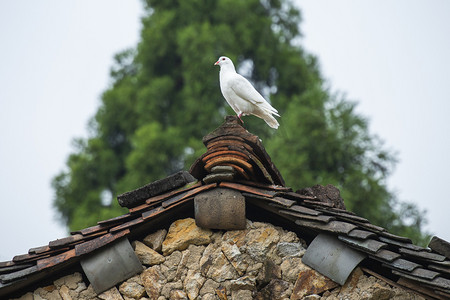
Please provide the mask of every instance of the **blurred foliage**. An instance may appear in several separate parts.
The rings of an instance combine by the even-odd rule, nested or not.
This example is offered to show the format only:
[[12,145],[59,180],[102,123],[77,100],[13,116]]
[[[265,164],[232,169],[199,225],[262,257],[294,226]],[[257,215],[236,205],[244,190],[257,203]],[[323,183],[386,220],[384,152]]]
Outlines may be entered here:
[[295,189],[320,184],[333,184],[339,187],[348,209],[399,235],[407,235],[417,242],[426,243],[428,236],[423,233],[424,214],[413,205],[399,202],[386,186],[386,179],[396,161],[391,152],[387,151],[379,139],[369,134],[367,120],[355,112],[356,104],[328,91],[320,73],[317,58],[305,52],[300,44],[301,13],[288,0],[222,0],[164,1],[146,0],[141,39],[136,48],[124,51],[116,55],[111,70],[111,86],[102,94],[100,108],[90,123],[90,137],[86,140],[76,140],[75,150],[68,159],[67,168],[54,178],[55,205],[66,225],[72,230],[88,227],[100,220],[124,213],[115,200],[105,201],[101,195],[117,195],[166,176],[180,169],[188,169],[193,160],[205,151],[201,138],[222,123],[224,114],[233,113],[222,97],[218,84],[218,67],[212,66],[219,55],[227,55],[264,95],[271,94],[270,99],[281,115],[279,131],[272,130],[261,120],[254,117],[246,117],[245,124],[249,131],[258,135],[288,184]]

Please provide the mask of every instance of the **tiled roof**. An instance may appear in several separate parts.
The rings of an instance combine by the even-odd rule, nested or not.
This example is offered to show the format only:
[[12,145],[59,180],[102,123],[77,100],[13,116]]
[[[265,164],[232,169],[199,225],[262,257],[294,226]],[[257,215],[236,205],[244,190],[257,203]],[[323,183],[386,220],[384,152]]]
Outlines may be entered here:
[[[193,215],[194,197],[204,192],[218,187],[239,191],[245,198],[249,219],[256,214],[270,222],[288,226],[309,243],[319,233],[326,233],[334,236],[350,247],[367,255],[361,265],[365,271],[392,284],[414,290],[420,294],[439,299],[450,299],[450,258],[448,254],[448,242],[437,239],[430,245],[433,249],[414,245],[409,238],[396,236],[343,208],[333,187],[317,187],[297,192],[284,186],[284,181],[257,138],[241,127],[234,118],[229,118],[222,126],[204,139],[208,151],[191,167],[191,172],[199,181],[187,183],[191,179],[187,174],[182,173],[148,186],[146,190],[155,190],[156,185],[165,184],[164,188],[149,196],[142,189],[131,195],[132,201],[125,201],[129,210],[127,214],[99,222],[95,226],[73,232],[71,236],[53,241],[44,246],[30,249],[27,254],[15,256],[11,261],[0,263],[0,297],[19,290],[25,286],[77,264],[83,256],[124,236],[133,239],[160,227],[166,222],[179,218]],[[178,179],[167,185],[173,178]],[[327,194],[330,201],[324,200]]]

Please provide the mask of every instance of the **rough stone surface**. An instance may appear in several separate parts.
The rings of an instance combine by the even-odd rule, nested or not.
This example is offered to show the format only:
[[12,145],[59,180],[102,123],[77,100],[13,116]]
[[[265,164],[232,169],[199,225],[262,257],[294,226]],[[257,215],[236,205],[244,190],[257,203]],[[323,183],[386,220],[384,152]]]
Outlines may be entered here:
[[352,283],[347,282],[340,289],[339,287],[329,292],[325,292],[320,299],[329,300],[336,300],[340,299],[355,300],[363,299],[368,300],[386,300],[390,299],[401,300],[424,300],[424,298],[414,293],[395,287],[393,287],[382,281],[374,277],[365,275],[356,270],[348,280],[352,281]]
[[193,270],[189,270],[185,278],[184,283],[184,287],[186,292],[189,299],[196,299],[199,294],[200,289],[205,281],[206,279],[198,272]]
[[47,286],[42,288],[38,288],[34,293],[33,296],[35,299],[40,297],[42,299],[57,300],[61,300],[62,298],[58,290],[55,285],[50,285],[52,286]]
[[344,294],[348,294],[354,291],[360,278],[363,274],[362,270],[358,267],[354,269],[345,283],[341,288],[341,293]]
[[82,275],[78,272],[76,272],[76,273],[62,277],[54,282],[54,284],[56,287],[60,287],[63,285],[67,286],[70,289],[75,289],[77,288],[79,283],[82,282]]
[[301,258],[295,257],[291,257],[293,258],[288,258],[283,261],[280,266],[282,274],[282,279],[287,281],[294,282],[297,280],[298,276],[302,271],[310,269],[310,268],[302,263]]
[[307,267],[298,274],[298,278],[295,284],[291,300],[301,299],[306,296],[314,294],[319,294],[323,292],[334,288],[339,285],[330,279],[322,275],[316,271]]
[[231,293],[232,297],[230,298],[233,300],[252,300],[253,298],[252,291],[248,290],[236,290]]
[[144,238],[143,243],[154,250],[158,252],[161,252],[162,248],[162,244],[167,234],[167,230],[165,229],[161,229],[149,235],[148,235]]
[[238,273],[227,259],[219,247],[213,250],[208,249],[209,245],[205,250],[204,254],[200,261],[200,269],[203,275],[209,278],[216,280],[217,282],[221,282],[238,277]]
[[255,298],[255,299],[260,300],[270,299],[277,300],[285,299],[289,298],[289,297],[292,292],[292,284],[288,282],[278,279],[273,279],[262,290],[258,292]]
[[[169,299],[174,300],[187,300],[188,298],[186,294],[187,293],[182,290],[173,290],[170,292]],[[194,298],[190,298],[188,299],[192,299]]]
[[195,224],[195,220],[191,218],[187,218],[176,221],[170,226],[167,236],[162,245],[162,251],[165,256],[170,254],[176,250],[183,250],[187,248],[190,244],[199,245],[209,244],[211,241],[212,231],[200,228]]
[[137,256],[142,264],[150,266],[154,265],[159,264],[165,261],[165,257],[154,250],[147,246],[143,243],[138,241],[134,241],[133,244],[134,250]]
[[158,299],[161,290],[166,281],[161,272],[161,269],[159,265],[155,265],[145,270],[141,274],[141,280],[148,296],[151,299]]
[[183,284],[181,280],[173,282],[168,282],[168,283],[164,285],[161,291],[161,296],[163,296],[167,298],[170,298],[170,292],[174,290],[182,290],[183,288]]
[[142,284],[142,282],[140,276],[135,276],[120,284],[119,289],[120,293],[125,296],[130,298],[137,299],[146,296],[146,291]]
[[124,300],[124,299],[119,291],[116,287],[114,287],[98,295],[99,298],[105,300]]
[[207,294],[215,294],[215,290],[221,285],[212,279],[207,279],[204,283],[199,293],[200,293],[201,296],[203,296]]
[[[19,299],[28,300],[52,299],[57,300],[84,300],[93,299],[116,300],[150,299],[155,300],[194,300],[252,299],[267,300],[307,299],[312,300],[320,299],[333,300],[341,299],[352,300],[382,300],[386,299],[403,300],[409,299],[422,300],[420,296],[399,288],[393,287],[374,277],[365,275],[359,267],[354,270],[344,285],[340,286],[303,264],[301,259],[305,250],[305,243],[293,233],[266,223],[246,221],[246,228],[242,230],[222,231],[211,232],[197,227],[193,219],[185,219],[174,222],[166,235],[164,230],[159,230],[145,237],[146,244],[139,241],[134,242],[136,253],[140,253],[142,249],[159,258],[156,263],[152,260],[146,261],[140,257],[144,264],[148,264],[141,274],[134,276],[97,296],[91,286],[79,272],[63,277],[25,294]],[[164,254],[157,253],[158,244],[166,245],[159,250]],[[162,236],[166,236],[164,241],[156,242]]]
[[231,244],[223,241],[221,249],[222,252],[240,276],[244,275],[248,267],[248,259],[249,261],[248,255],[244,255],[239,249],[236,244]]
[[[69,289],[66,285],[62,285],[59,290],[59,293],[62,299],[65,300],[72,300],[72,299],[69,293]],[[120,294],[119,295],[120,297]]]
[[277,244],[277,247],[278,255],[282,257],[301,257],[304,255],[305,251],[305,247],[299,242],[295,243],[289,242],[281,242]]

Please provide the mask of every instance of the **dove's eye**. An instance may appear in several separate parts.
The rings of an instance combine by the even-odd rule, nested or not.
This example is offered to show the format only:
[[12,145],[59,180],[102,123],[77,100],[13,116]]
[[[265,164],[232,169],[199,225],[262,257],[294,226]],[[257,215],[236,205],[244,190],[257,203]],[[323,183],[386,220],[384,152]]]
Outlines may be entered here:
[[222,61],[226,60],[224,59],[226,58],[222,58]]

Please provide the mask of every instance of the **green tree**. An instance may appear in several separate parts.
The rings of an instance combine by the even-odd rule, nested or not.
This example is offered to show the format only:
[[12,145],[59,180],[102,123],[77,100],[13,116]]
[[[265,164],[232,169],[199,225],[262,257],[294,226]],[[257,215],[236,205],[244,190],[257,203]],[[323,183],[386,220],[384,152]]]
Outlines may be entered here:
[[[55,206],[70,229],[74,230],[94,224],[97,220],[118,215],[123,210],[113,201],[105,201],[104,195],[116,195],[168,175],[179,169],[185,169],[205,150],[200,139],[222,123],[224,114],[233,113],[222,97],[218,85],[218,68],[212,65],[219,55],[227,55],[236,63],[239,71],[244,73],[263,94],[271,94],[271,101],[282,115],[280,131],[275,132],[256,118],[246,117],[246,127],[252,132],[260,136],[273,159],[290,185],[295,188],[331,183],[340,186],[348,208],[380,225],[419,240],[424,237],[421,230],[423,219],[415,206],[398,206],[394,196],[385,186],[385,180],[395,160],[368,132],[366,120],[354,112],[354,104],[337,95],[332,95],[324,86],[315,57],[305,52],[299,44],[301,14],[288,0],[222,0],[164,1],[146,0],[145,5],[146,13],[142,21],[141,39],[137,47],[117,54],[111,71],[112,85],[103,93],[101,106],[90,124],[91,131],[89,139],[76,141],[76,149],[69,157],[66,169],[54,178]],[[400,211],[409,217],[400,218]]]

